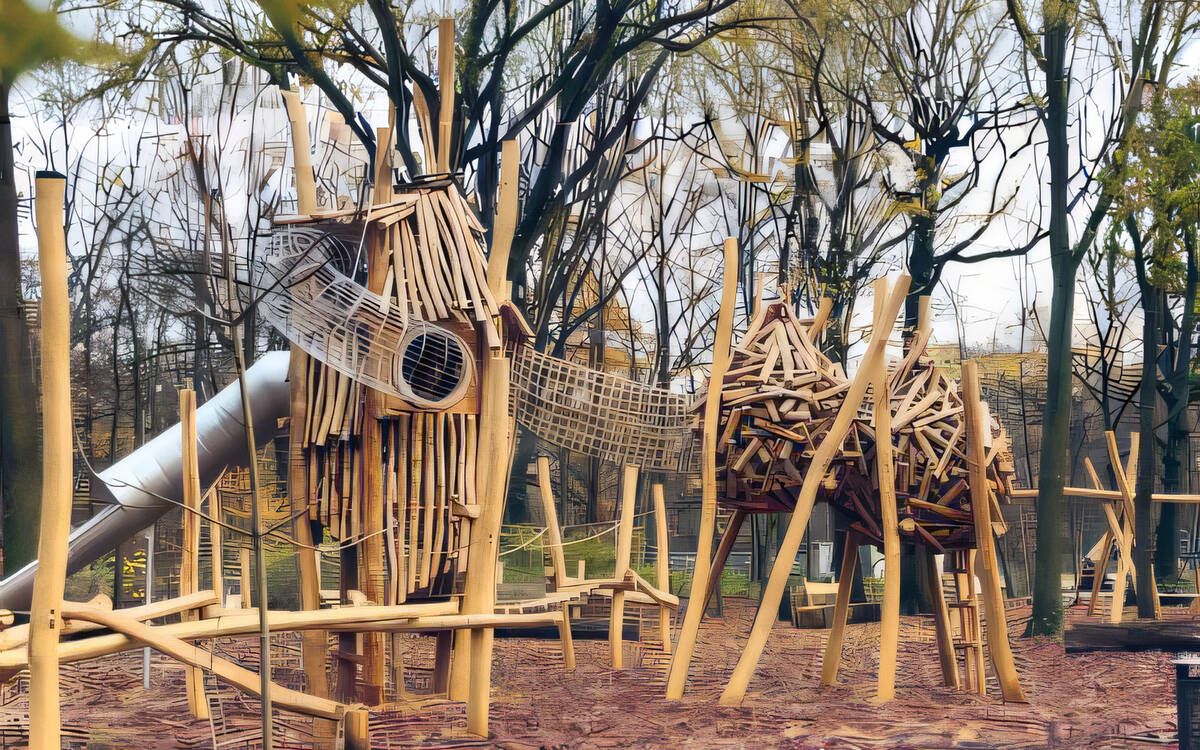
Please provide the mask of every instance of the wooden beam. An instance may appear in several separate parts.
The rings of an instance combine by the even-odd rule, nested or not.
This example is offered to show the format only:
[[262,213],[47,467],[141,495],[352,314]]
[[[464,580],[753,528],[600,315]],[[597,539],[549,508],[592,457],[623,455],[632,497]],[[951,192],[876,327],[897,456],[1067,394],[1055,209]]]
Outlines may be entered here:
[[287,90],[281,91],[290,125],[294,162],[295,186],[297,194],[297,214],[312,216],[317,210],[314,170],[312,164],[311,147],[304,106],[297,91]]
[[[881,528],[883,533],[885,566],[883,599],[881,609],[880,652],[875,702],[884,703],[894,699],[896,665],[899,636],[899,618],[901,578],[901,556],[895,488],[895,467],[892,442],[892,419],[886,362],[882,356],[874,360],[871,375],[873,382],[876,470],[881,513]],[[887,286],[886,279],[880,279],[875,286],[875,331],[892,328],[883,320]]]
[[[499,546],[499,537],[510,470],[512,436],[508,415],[509,377],[509,362],[502,352],[493,352],[484,364],[481,380],[481,412],[479,422],[479,455],[485,459],[478,462],[475,479],[482,508],[480,517],[472,524],[470,562],[467,570],[462,609],[464,614],[492,614],[495,604],[495,580]],[[468,731],[482,737],[488,737],[488,724],[493,630],[488,627],[472,631],[470,643],[470,668],[468,713]]]
[[[658,481],[651,487],[654,512],[656,535],[656,583],[660,590],[670,593],[669,550],[668,551],[669,539],[663,485]],[[660,635],[665,653],[671,653],[671,622],[672,614],[669,608],[660,605],[659,610]]]
[[[64,616],[88,620],[102,625],[129,638],[140,642],[190,666],[202,667],[211,671],[220,679],[251,695],[260,696],[260,675],[231,663],[210,652],[164,634],[161,630],[102,608],[81,604],[72,604],[64,609]],[[340,719],[346,709],[341,704],[282,687],[274,684],[270,693],[274,704],[284,709],[322,718]]]
[[705,602],[697,602],[697,592],[707,592],[711,570],[711,556],[717,509],[716,445],[721,396],[721,386],[730,361],[734,312],[739,264],[737,239],[726,238],[723,248],[723,283],[713,348],[713,358],[705,404],[702,440],[702,499],[695,565],[691,585],[692,601],[686,612],[668,674],[666,693],[668,699],[682,698],[701,620]]
[[854,531],[847,531],[839,575],[833,620],[822,663],[822,683],[826,685],[834,685],[839,671],[845,627],[848,615],[849,604],[858,556],[859,537]]
[[548,456],[537,456],[536,461],[536,467],[539,486],[539,494],[541,499],[546,526],[546,545],[549,545],[556,586],[560,587],[566,583],[567,577],[561,534],[551,482],[549,460]]
[[437,170],[441,173],[449,173],[451,166],[451,156],[453,124],[455,101],[455,24],[454,18],[440,18],[438,25],[438,60],[440,105],[437,155],[438,159]]
[[501,143],[500,181],[498,190],[496,214],[491,244],[488,255],[487,282],[493,298],[499,302],[507,299],[507,267],[518,216],[519,172],[520,160],[519,141],[509,138]]
[[1002,597],[992,524],[985,459],[985,430],[990,430],[990,425],[985,424],[985,413],[980,397],[977,363],[969,359],[963,366],[963,401],[972,509],[979,562],[983,565],[979,575],[987,624],[988,650],[1004,699],[1015,702],[1027,702],[1021,687],[1009,643],[1004,602]]
[[[616,553],[614,577],[623,579],[630,568],[633,524],[635,512],[638,476],[639,470],[637,466],[625,465],[623,469],[622,488],[622,496],[616,544]],[[613,592],[610,611],[609,638],[612,664],[614,669],[623,669],[623,631],[626,591],[617,588]]]
[[67,253],[63,217],[66,178],[54,172],[39,172],[34,183],[40,272],[42,286],[40,332],[43,437],[42,484],[37,563],[32,599],[28,656],[30,671],[29,701],[30,747],[34,750],[59,750],[60,740],[59,665],[57,647],[60,632],[66,571],[72,497],[73,457],[70,376],[70,304],[67,289]]
[[[183,492],[182,543],[179,594],[184,595],[193,594],[199,590],[199,564],[201,491],[198,462],[196,420],[196,395],[193,389],[181,389],[178,394],[181,431],[181,460],[183,476]],[[209,718],[208,702],[204,690],[203,673],[198,667],[188,667],[185,672],[185,684],[189,708],[193,717],[203,719]],[[196,611],[184,611],[181,616],[182,621],[196,620]]]
[[737,539],[747,513],[741,509],[735,509],[725,531],[722,535],[712,565],[712,573],[706,591],[702,610],[706,611],[710,603],[721,583],[721,577],[729,555]]
[[945,686],[959,690],[960,685],[949,612],[935,556],[931,554],[921,555],[925,561],[927,578],[933,590],[934,604],[935,637],[938,646],[939,660]]
[[767,583],[744,650],[720,699],[721,705],[738,705],[743,698],[760,658],[771,629],[777,617],[778,608],[806,529],[817,493],[823,484],[828,467],[838,452],[865,396],[876,363],[884,356],[885,348],[910,282],[908,275],[901,275],[892,290],[881,317],[883,324],[873,331],[870,342],[845,398],[833,422],[817,448],[806,474],[794,509]]

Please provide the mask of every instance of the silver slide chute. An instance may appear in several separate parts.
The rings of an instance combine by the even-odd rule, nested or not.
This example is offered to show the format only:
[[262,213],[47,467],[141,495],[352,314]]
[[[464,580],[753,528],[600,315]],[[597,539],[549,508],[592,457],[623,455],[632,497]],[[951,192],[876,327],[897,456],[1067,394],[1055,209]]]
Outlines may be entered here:
[[[181,427],[177,423],[92,479],[92,498],[111,505],[72,531],[69,541],[68,574],[73,573],[114,549],[121,542],[150,525],[174,506],[157,496],[182,501]],[[239,384],[236,380],[196,410],[198,459],[202,487],[216,481],[227,466],[240,466],[248,463]],[[275,351],[264,355],[245,372],[256,439],[260,446],[277,432],[277,420],[289,414],[289,352]],[[29,608],[37,562],[33,561],[0,582],[0,608],[23,612]]]

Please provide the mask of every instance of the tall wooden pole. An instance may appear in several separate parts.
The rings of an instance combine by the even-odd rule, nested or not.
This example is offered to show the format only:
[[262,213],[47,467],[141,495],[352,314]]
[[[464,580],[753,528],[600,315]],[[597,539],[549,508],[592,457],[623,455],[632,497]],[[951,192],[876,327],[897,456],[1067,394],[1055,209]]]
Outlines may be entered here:
[[[899,632],[899,613],[901,586],[901,557],[895,489],[890,400],[885,356],[879,357],[873,364],[873,375],[876,469],[884,546],[885,572],[881,619],[880,652],[875,702],[884,703],[894,698],[895,677]],[[895,322],[883,320],[887,284],[885,278],[875,284],[875,306],[874,337],[884,330],[890,331]]]
[[985,463],[985,430],[990,430],[990,426],[986,424],[980,396],[977,366],[975,360],[968,360],[963,367],[963,401],[971,502],[979,560],[981,564],[979,575],[987,624],[987,640],[990,657],[1005,699],[1014,702],[1026,702],[1016,670],[1009,642],[1005,610],[1001,590],[991,519],[990,482],[987,477]]
[[[361,431],[363,472],[363,537],[358,557],[359,571],[359,588],[369,601],[383,605],[385,585],[383,530],[385,526],[383,491],[383,429],[380,419],[383,415],[384,395],[370,388],[363,388],[363,422]],[[381,633],[367,633],[362,636],[364,664],[361,699],[369,705],[377,705],[383,701],[386,664],[384,648],[385,635]],[[387,229],[368,229],[367,284],[369,291],[380,294],[384,291],[391,256],[386,243]],[[374,205],[380,205],[391,201],[393,196],[391,180],[391,130],[382,128],[377,130],[377,173],[375,178]]]
[[840,664],[845,625],[848,618],[848,610],[854,576],[854,569],[857,564],[860,539],[855,531],[847,531],[838,581],[838,589],[835,601],[834,618],[827,642],[822,665],[822,684],[835,685]]
[[[482,375],[479,456],[475,478],[482,504],[480,516],[472,525],[470,557],[462,607],[462,614],[491,614],[495,607],[495,575],[499,545],[499,538],[509,474],[511,433],[508,413],[509,361],[499,349],[492,352],[484,364]],[[467,709],[468,731],[482,737],[488,735],[493,628],[471,629],[470,646],[469,698]]]
[[311,146],[303,103],[296,91],[281,91],[290,123],[294,157],[295,173],[295,185],[297,193],[297,214],[310,215],[317,210],[316,200],[315,181],[311,157]]
[[[300,604],[302,610],[313,611],[320,609],[320,585],[317,558],[309,515],[306,510],[309,503],[308,480],[304,448],[307,401],[307,381],[308,355],[294,347],[290,356],[289,372],[290,406],[288,482],[289,506],[295,517],[293,532],[299,546],[296,551],[300,580]],[[301,656],[307,692],[317,697],[329,698],[329,689],[327,671],[328,636],[326,631],[303,631],[301,635]],[[313,732],[316,750],[332,750],[335,743],[336,726],[329,720],[314,717]],[[220,532],[214,527],[214,535]]]
[[437,168],[440,173],[450,172],[454,106],[455,102],[455,24],[454,18],[441,18],[438,27],[438,56],[440,105],[438,129]]
[[704,413],[702,460],[702,504],[696,555],[689,603],[669,671],[666,694],[667,699],[682,698],[705,605],[704,598],[708,588],[711,571],[712,540],[715,532],[717,505],[716,450],[721,388],[729,364],[739,263],[736,238],[726,238],[723,249],[723,285],[713,350],[713,358]]
[[902,274],[893,288],[879,319],[883,324],[873,330],[870,342],[842,405],[812,459],[761,600],[746,646],[720,699],[722,705],[740,705],[759,661],[768,636],[777,618],[778,608],[808,524],[813,505],[830,463],[839,450],[853,420],[863,401],[875,367],[882,356],[891,330],[909,286],[910,278]]
[[70,311],[67,290],[67,255],[62,213],[66,181],[60,173],[38,172],[35,201],[42,291],[41,322],[41,363],[43,403],[43,482],[38,548],[38,563],[32,600],[28,650],[30,670],[30,749],[35,750],[58,750],[60,746],[59,664],[57,650],[62,623],[61,615],[65,583],[72,494],[72,441],[69,344]]
[[[669,550],[669,538],[663,486],[659,481],[652,485],[656,537],[656,584],[660,590],[670,593]],[[660,605],[659,610],[660,635],[665,653],[670,653],[672,647],[670,635],[671,615],[669,608]]]
[[[182,551],[179,594],[183,596],[199,591],[199,563],[201,490],[197,449],[196,418],[196,395],[194,390],[182,388],[179,392],[179,407],[181,430],[181,450],[183,481]],[[209,712],[204,690],[203,673],[198,667],[188,667],[185,672],[185,683],[190,713],[196,718],[208,718]],[[183,621],[191,621],[198,618],[196,611],[187,611],[180,616]]]
[[[635,511],[637,483],[639,470],[637,466],[625,465],[623,469],[622,488],[622,500],[617,533],[614,578],[622,579],[630,569],[632,545],[632,534]],[[619,589],[613,591],[611,602],[609,636],[612,665],[614,669],[623,669],[623,629],[626,591]]]

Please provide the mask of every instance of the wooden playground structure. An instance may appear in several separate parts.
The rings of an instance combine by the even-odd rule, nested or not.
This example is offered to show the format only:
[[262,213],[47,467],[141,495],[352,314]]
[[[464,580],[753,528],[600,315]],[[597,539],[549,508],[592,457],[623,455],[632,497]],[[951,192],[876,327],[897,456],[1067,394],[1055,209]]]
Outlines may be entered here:
[[[813,318],[801,320],[786,304],[759,304],[739,342],[732,341],[738,265],[735,240],[724,243],[724,279],[709,383],[694,407],[684,397],[543,355],[529,347],[530,329],[511,300],[505,279],[516,214],[517,146],[505,143],[494,237],[485,252],[483,226],[451,176],[398,186],[391,183],[392,131],[383,128],[369,207],[318,208],[305,115],[297,94],[283,91],[291,123],[299,211],[276,219],[264,266],[263,316],[289,338],[288,489],[300,578],[301,611],[267,611],[245,585],[236,603],[200,580],[204,488],[198,463],[195,394],[181,393],[180,463],[185,511],[179,597],[118,611],[105,601],[64,602],[72,481],[68,340],[61,176],[39,176],[37,202],[43,297],[42,359],[45,375],[45,488],[39,558],[29,623],[0,629],[0,670],[30,669],[31,747],[58,748],[59,664],[149,646],[188,666],[187,691],[192,715],[205,716],[204,672],[284,709],[313,717],[318,747],[368,748],[367,708],[403,699],[402,665],[388,657],[401,633],[431,633],[434,651],[433,693],[466,703],[468,731],[486,738],[495,628],[557,627],[564,666],[573,670],[572,613],[588,601],[608,606],[611,666],[622,668],[625,609],[632,604],[657,610],[658,636],[672,658],[665,693],[675,700],[684,694],[702,617],[745,518],[751,513],[784,512],[791,518],[743,651],[720,701],[741,703],[767,641],[815,502],[828,502],[851,518],[821,682],[836,682],[858,546],[876,544],[886,559],[876,701],[895,695],[902,539],[945,556],[960,594],[952,606],[937,592],[934,626],[944,684],[985,693],[985,649],[1006,701],[1025,701],[1008,640],[994,536],[1005,531],[1000,506],[1030,492],[1014,489],[1006,437],[981,400],[975,363],[966,362],[961,385],[924,357],[931,333],[927,300],[915,330],[907,331],[900,360],[889,363],[886,349],[908,287],[907,277],[877,283],[872,335],[853,378],[820,352],[831,304],[824,299]],[[518,423],[550,442],[612,461],[622,469],[613,576],[595,579],[568,572],[547,457],[535,458],[551,581],[545,595],[522,601],[497,601],[499,541]],[[692,589],[696,594],[674,639],[671,625],[680,599],[670,591],[664,485],[649,482],[657,552],[654,581],[645,580],[630,564],[639,472],[687,471],[698,461],[702,483],[701,525]],[[1103,501],[1109,530],[1101,541],[1093,608],[1111,546],[1120,554],[1110,616],[1118,622],[1131,559],[1136,443],[1122,466],[1112,434],[1108,443],[1119,490],[1105,490],[1089,462],[1094,488],[1068,491]],[[257,673],[204,648],[210,638],[259,633],[264,623],[269,633],[302,632],[305,690],[270,683],[269,661]],[[337,544],[341,565],[337,595],[322,595],[317,547],[326,535]],[[441,127],[448,148],[449,112],[418,111],[427,128]],[[453,86],[452,44],[442,44],[442,86]],[[717,506],[732,510],[732,519],[713,552]],[[430,163],[446,164],[447,153],[427,153]],[[452,38],[453,26],[443,21],[441,38]],[[179,623],[147,624],[174,614]]]

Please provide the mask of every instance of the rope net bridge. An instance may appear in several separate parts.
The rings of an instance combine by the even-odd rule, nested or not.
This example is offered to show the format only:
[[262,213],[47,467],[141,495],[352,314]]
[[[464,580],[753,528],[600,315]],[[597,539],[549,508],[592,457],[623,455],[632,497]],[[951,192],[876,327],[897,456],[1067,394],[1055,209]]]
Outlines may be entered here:
[[524,345],[514,348],[510,376],[510,412],[519,423],[545,441],[585,455],[610,461],[617,465],[637,465],[645,471],[698,472],[699,447],[696,440],[695,419],[687,396],[647,385],[544,354]]

